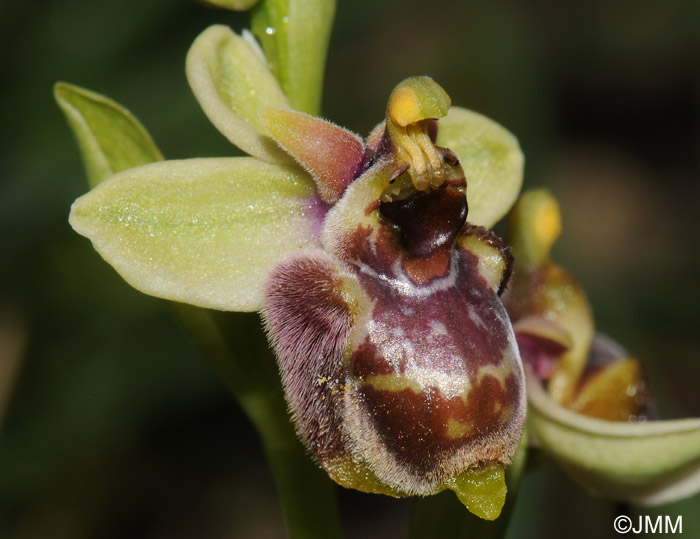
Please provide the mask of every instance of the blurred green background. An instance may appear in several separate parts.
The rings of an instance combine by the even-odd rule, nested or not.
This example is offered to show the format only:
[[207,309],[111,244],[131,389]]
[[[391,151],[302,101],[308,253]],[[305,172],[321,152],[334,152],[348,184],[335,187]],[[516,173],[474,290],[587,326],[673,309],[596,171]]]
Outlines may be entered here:
[[[168,158],[234,155],[235,149],[208,123],[191,94],[184,76],[184,57],[192,40],[207,26],[218,21],[242,29],[248,16],[210,9],[187,0],[3,1],[0,5],[0,94],[3,103],[0,154],[0,537],[16,539],[283,537],[281,516],[255,432],[199,354],[174,325],[158,301],[135,292],[66,223],[70,203],[87,189],[75,143],[52,97],[52,84],[61,79],[112,96],[142,120]],[[381,119],[389,92],[404,76],[429,74],[448,90],[454,103],[478,110],[508,127],[519,138],[527,158],[525,186],[549,186],[561,201],[565,230],[554,254],[580,278],[593,304],[599,328],[618,339],[647,366],[662,417],[700,416],[700,297],[699,290],[700,170],[700,3],[696,0],[639,0],[563,2],[340,0],[328,63],[324,115],[364,135]],[[551,465],[544,465],[526,478],[508,538],[613,537],[614,506],[583,492]],[[345,528],[349,538],[405,537],[410,502],[339,490]],[[685,536],[700,537],[699,495],[680,503],[634,513],[683,515]]]

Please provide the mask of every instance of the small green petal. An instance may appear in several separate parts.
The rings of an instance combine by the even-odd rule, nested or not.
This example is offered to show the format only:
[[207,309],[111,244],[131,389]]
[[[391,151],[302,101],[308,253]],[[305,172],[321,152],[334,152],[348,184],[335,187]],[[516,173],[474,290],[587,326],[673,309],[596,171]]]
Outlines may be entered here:
[[447,115],[439,121],[437,145],[448,148],[458,155],[467,181],[467,195],[469,206],[468,221],[474,224],[490,228],[507,212],[516,200],[522,184],[524,158],[516,138],[503,127],[482,115],[460,107],[451,107]]
[[227,139],[250,155],[272,163],[288,164],[292,161],[265,132],[264,127],[258,115],[259,111],[264,108],[290,109],[290,105],[280,86],[268,68],[261,52],[255,44],[235,34],[227,26],[213,25],[198,36],[189,50],[186,61],[186,74],[194,94],[208,118]]
[[539,445],[556,460],[573,478],[584,486],[612,498],[650,505],[664,503],[690,495],[700,490],[700,419],[641,422],[637,423],[605,421],[577,414],[556,404],[533,377],[528,378],[529,411],[528,432],[532,445]]
[[259,0],[199,0],[203,3],[211,6],[238,11],[243,11],[248,10],[254,6]]
[[308,175],[295,168],[273,165],[250,158],[217,158],[162,162],[130,169],[116,175],[76,201],[69,220],[76,231],[92,240],[94,247],[132,286],[145,293],[163,298],[221,310],[252,311],[259,310],[263,286],[268,272],[277,260],[297,249],[317,245],[315,237],[319,216],[313,182]]
[[54,90],[56,100],[63,111],[78,142],[87,174],[90,186],[94,187],[107,178],[118,172],[140,165],[162,160],[163,157],[149,134],[139,121],[125,108],[104,96],[79,87],[64,83],[56,83]]
[[[319,115],[328,44],[335,11],[335,0],[264,0],[254,10],[251,22],[253,32],[261,42],[271,68],[277,77],[294,109],[313,115]],[[280,108],[271,104],[269,108]]]

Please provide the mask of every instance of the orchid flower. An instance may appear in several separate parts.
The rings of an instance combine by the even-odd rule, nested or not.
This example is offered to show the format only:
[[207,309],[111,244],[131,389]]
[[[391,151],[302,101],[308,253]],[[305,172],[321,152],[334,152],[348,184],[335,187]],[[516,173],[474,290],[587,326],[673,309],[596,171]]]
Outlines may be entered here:
[[[516,139],[503,127],[475,112],[453,105],[445,90],[429,77],[411,77],[399,83],[389,97],[384,119],[365,139],[315,115],[320,91],[305,91],[288,71],[295,61],[278,54],[277,64],[266,56],[279,44],[262,49],[248,31],[238,35],[225,26],[211,26],[196,39],[185,62],[188,81],[203,110],[220,132],[250,157],[206,158],[165,161],[144,128],[129,112],[107,98],[67,84],[57,84],[56,95],[78,139],[93,190],[74,202],[69,221],[130,284],[146,294],[209,309],[260,313],[277,358],[285,396],[296,432],[315,462],[341,486],[394,496],[428,496],[449,488],[472,513],[490,521],[500,514],[507,493],[504,471],[526,443],[542,448],[585,486],[616,498],[659,503],[700,489],[700,420],[636,423],[610,421],[643,416],[650,408],[638,362],[619,364],[620,351],[595,339],[590,308],[574,278],[549,261],[549,249],[560,228],[557,204],[545,193],[525,194],[511,216],[509,231],[513,251],[489,229],[509,211],[520,191],[524,159]],[[587,359],[606,357],[605,376],[585,376]],[[610,388],[637,391],[632,400],[610,398]],[[301,60],[298,64],[318,77],[319,69]],[[287,35],[302,35],[291,25]],[[527,396],[530,404],[525,435]]]
[[[470,506],[474,488],[496,493],[494,507],[472,508],[494,519],[505,497],[503,468],[509,464],[519,444],[525,420],[525,396],[523,372],[510,322],[499,298],[510,269],[509,251],[487,228],[508,210],[521,185],[523,158],[514,136],[483,116],[451,105],[446,92],[429,77],[413,77],[399,84],[390,97],[385,120],[365,141],[329,122],[293,110],[251,43],[218,25],[204,32],[194,43],[187,62],[189,80],[206,113],[227,136],[255,157],[164,161],[128,169],[111,177],[74,204],[70,222],[134,287],[155,296],[221,310],[262,310],[269,336],[277,352],[287,400],[301,440],[333,479],[344,486],[393,495],[427,495],[452,487]],[[241,66],[248,79],[259,69],[254,88],[242,88],[230,97],[255,93],[259,110],[224,101],[220,87],[228,80],[211,76]],[[475,219],[467,223],[466,174],[475,179],[469,185]]]

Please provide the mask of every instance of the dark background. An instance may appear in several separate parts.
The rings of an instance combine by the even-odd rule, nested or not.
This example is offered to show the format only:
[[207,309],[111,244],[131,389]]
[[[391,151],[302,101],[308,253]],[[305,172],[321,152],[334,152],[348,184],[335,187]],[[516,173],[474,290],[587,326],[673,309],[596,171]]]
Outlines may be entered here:
[[[207,25],[221,21],[240,31],[248,16],[210,9],[185,0],[5,1],[0,6],[0,96],[2,105],[0,138],[0,537],[17,539],[282,537],[283,527],[273,488],[253,429],[204,361],[169,319],[160,302],[133,291],[66,223],[71,202],[87,189],[76,145],[52,97],[52,83],[61,79],[101,92],[124,104],[146,125],[167,158],[232,155],[236,151],[207,121],[184,80],[184,59],[190,43]],[[599,328],[618,339],[647,366],[662,418],[699,416],[700,263],[700,3],[695,0],[639,0],[571,2],[340,0],[329,57],[324,116],[365,135],[381,118],[393,85],[409,75],[429,74],[447,90],[454,103],[480,111],[509,128],[519,139],[526,156],[525,186],[549,186],[560,199],[565,231],[554,251],[557,260],[578,275],[593,305]],[[614,537],[612,504],[589,496],[549,464],[527,475],[508,538]],[[404,537],[410,502],[339,491],[348,537]],[[684,517],[684,536],[700,536],[699,496],[681,503],[640,512]]]

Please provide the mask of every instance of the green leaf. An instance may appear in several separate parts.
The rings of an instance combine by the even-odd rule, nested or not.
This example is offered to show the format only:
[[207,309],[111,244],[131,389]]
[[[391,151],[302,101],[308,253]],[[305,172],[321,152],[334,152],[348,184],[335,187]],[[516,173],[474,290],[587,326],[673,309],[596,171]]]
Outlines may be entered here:
[[481,114],[459,107],[451,107],[447,115],[439,121],[437,144],[455,152],[459,158],[467,180],[467,196],[469,207],[467,220],[472,223],[490,228],[507,212],[516,200],[522,184],[524,158],[516,138],[503,127]]
[[290,105],[279,84],[268,68],[262,53],[252,37],[245,39],[235,34],[227,26],[213,25],[198,36],[189,50],[186,61],[186,74],[194,94],[208,118],[227,139],[250,155],[269,162],[289,165],[293,160],[267,135],[258,114],[262,108],[290,109]]
[[555,403],[546,393],[538,381],[529,375],[528,380],[529,413],[528,432],[532,444],[539,446],[549,454],[579,483],[610,498],[651,505],[664,503],[690,495],[700,490],[700,419],[691,419],[632,423],[606,421],[577,414]]
[[199,0],[203,3],[211,6],[238,11],[243,11],[248,10],[254,6],[259,0]]
[[87,174],[90,186],[94,187],[107,178],[120,171],[144,164],[162,160],[163,156],[142,124],[125,108],[104,96],[76,86],[60,82],[54,86],[55,99],[63,111],[78,142]]
[[319,226],[318,201],[311,178],[297,168],[274,165],[249,158],[219,158],[161,162],[130,169],[114,176],[76,201],[69,220],[76,231],[91,239],[96,250],[134,287],[145,293],[163,298],[221,310],[252,311],[259,310],[263,286],[268,272],[278,259],[297,249],[316,245],[315,234]]
[[263,46],[269,63],[294,109],[313,115],[319,115],[328,45],[335,11],[335,0],[265,0],[255,7],[252,17],[252,30]]

